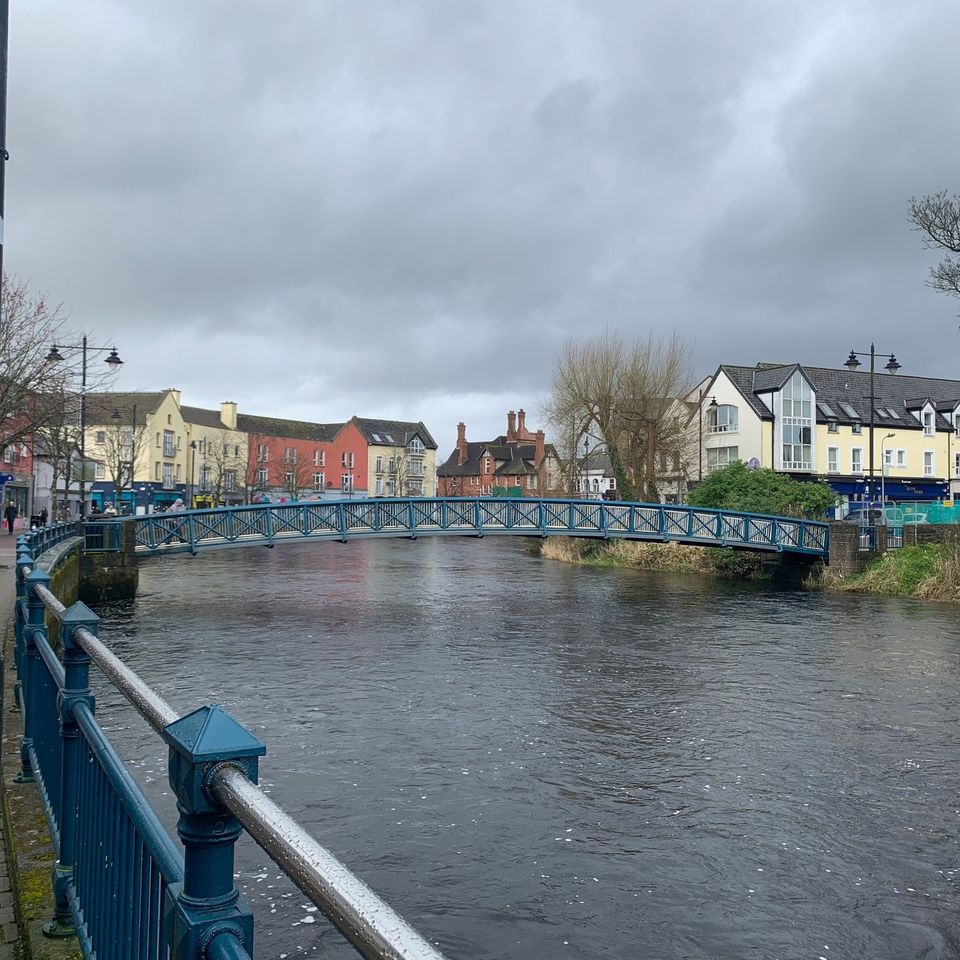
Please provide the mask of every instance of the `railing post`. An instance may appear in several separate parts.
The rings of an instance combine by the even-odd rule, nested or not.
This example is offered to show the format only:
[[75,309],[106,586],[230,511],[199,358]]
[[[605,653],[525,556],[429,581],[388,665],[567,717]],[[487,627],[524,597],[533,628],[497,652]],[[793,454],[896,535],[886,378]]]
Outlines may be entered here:
[[32,568],[34,562],[28,547],[18,547],[16,570],[15,628],[15,642],[14,655],[17,677],[14,688],[14,709],[19,710],[21,706],[23,683],[23,678],[25,674],[24,631],[26,619],[26,601],[27,595],[26,570]]
[[169,746],[169,781],[178,799],[179,819],[177,829],[184,847],[184,882],[170,885],[164,907],[164,923],[172,960],[196,960],[207,956],[206,950],[213,939],[225,933],[234,936],[252,957],[253,953],[253,915],[234,885],[234,845],[241,832],[240,824],[215,798],[207,787],[215,770],[225,765],[237,766],[252,783],[257,783],[258,757],[265,753],[265,746],[218,706],[205,706],[166,726],[162,734]]
[[23,659],[24,675],[21,679],[24,715],[24,734],[20,744],[21,770],[15,779],[19,783],[34,782],[34,775],[30,755],[37,726],[38,710],[37,696],[38,672],[41,667],[36,641],[36,633],[46,637],[46,610],[42,600],[36,596],[34,589],[38,584],[48,588],[52,578],[44,570],[33,570],[26,581],[27,610],[27,621],[23,629],[24,654]]
[[63,648],[64,686],[59,695],[61,782],[58,822],[60,838],[59,855],[52,872],[55,903],[54,917],[42,926],[43,935],[50,938],[66,938],[77,934],[69,903],[68,893],[77,857],[77,834],[79,759],[79,734],[74,711],[81,703],[93,711],[96,705],[89,687],[89,657],[77,642],[76,632],[81,626],[93,635],[97,634],[99,619],[83,602],[77,602],[64,613],[60,621]]

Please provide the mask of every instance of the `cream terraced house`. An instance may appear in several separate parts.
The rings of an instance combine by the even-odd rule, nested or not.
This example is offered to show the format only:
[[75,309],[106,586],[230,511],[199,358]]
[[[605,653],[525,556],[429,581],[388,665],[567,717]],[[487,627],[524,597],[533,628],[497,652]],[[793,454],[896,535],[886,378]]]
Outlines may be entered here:
[[360,432],[367,444],[368,496],[417,496],[434,497],[437,491],[436,456],[437,444],[423,423],[354,417],[350,421]]
[[882,475],[886,498],[895,501],[947,499],[960,492],[960,381],[901,375],[883,372],[874,374],[872,415],[874,424],[873,486],[870,490],[870,454],[871,392],[869,371],[760,363],[752,367],[721,364],[702,396],[704,473],[737,460],[787,473],[799,479],[825,478],[846,503],[866,497],[880,498]]

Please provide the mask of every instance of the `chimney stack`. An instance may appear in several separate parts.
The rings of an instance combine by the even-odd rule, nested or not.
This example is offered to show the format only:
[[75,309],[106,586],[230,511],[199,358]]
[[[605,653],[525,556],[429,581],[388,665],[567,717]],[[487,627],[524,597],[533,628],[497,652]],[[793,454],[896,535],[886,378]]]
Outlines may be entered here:
[[507,433],[507,441],[509,442],[515,439],[516,433],[516,416],[515,412],[511,410],[507,415],[508,426]]
[[516,433],[519,440],[529,439],[529,435],[527,433],[525,423],[525,411],[521,408],[516,415],[518,420]]
[[222,424],[229,430],[236,430],[237,426],[237,403],[232,401],[228,401],[220,403],[220,419]]
[[545,438],[543,429],[535,432],[535,457],[534,466],[539,467],[544,458]]
[[467,459],[468,455],[468,449],[465,434],[465,423],[461,422],[457,425],[458,432],[457,437],[458,465],[463,465]]

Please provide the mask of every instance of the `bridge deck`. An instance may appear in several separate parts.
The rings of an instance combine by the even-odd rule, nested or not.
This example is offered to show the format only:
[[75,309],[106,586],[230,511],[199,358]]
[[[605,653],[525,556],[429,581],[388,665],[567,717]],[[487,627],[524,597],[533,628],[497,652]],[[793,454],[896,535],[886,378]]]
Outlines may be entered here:
[[822,522],[677,505],[553,499],[491,498],[411,498],[301,502],[199,510],[145,516],[122,522],[135,523],[135,553],[153,555],[314,540],[346,540],[366,537],[471,536],[504,535],[535,537],[563,536],[685,543],[698,546],[723,547],[826,557],[828,552],[828,525]]

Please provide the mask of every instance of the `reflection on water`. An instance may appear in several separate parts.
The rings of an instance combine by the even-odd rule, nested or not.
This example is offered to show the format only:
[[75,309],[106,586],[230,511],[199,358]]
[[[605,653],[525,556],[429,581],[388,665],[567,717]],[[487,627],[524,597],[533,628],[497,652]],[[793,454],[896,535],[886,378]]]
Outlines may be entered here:
[[[775,591],[755,586],[550,563],[511,542],[429,540],[292,546],[150,561],[142,570],[140,598],[132,608],[109,610],[102,635],[180,711],[218,701],[267,742],[261,778],[275,799],[453,959],[553,957],[666,958],[802,957],[943,958],[960,956],[956,776],[960,638],[954,610],[907,601]],[[247,841],[240,851],[241,883],[258,916],[258,956],[355,956],[256,847]],[[160,745],[108,690],[99,689],[98,706],[142,782],[174,820]]]

